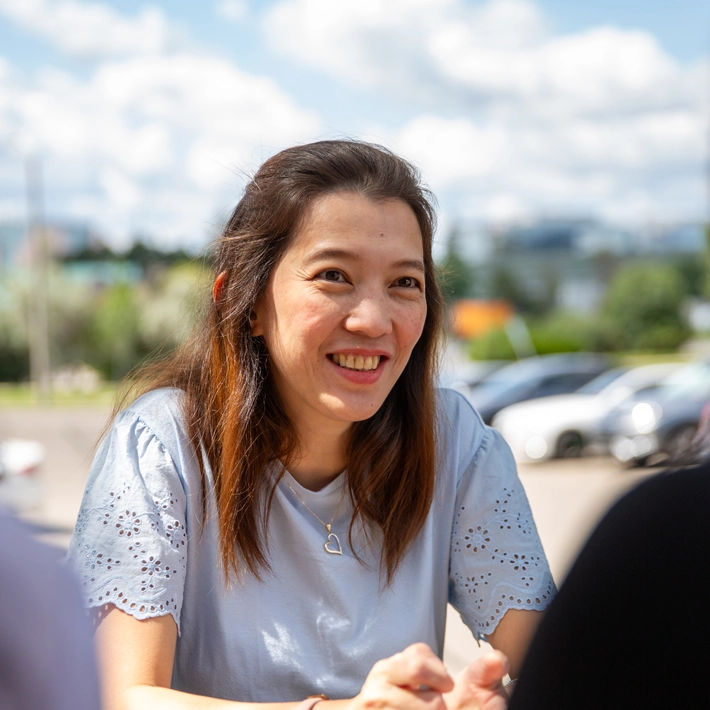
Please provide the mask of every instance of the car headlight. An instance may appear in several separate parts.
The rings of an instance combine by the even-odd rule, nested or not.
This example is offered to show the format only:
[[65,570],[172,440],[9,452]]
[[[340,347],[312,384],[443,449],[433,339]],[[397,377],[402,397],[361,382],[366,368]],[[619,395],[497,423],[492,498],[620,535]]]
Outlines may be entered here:
[[634,427],[639,434],[646,434],[652,432],[658,424],[662,415],[662,411],[659,405],[655,403],[645,402],[640,402],[634,406],[631,413],[631,417]]

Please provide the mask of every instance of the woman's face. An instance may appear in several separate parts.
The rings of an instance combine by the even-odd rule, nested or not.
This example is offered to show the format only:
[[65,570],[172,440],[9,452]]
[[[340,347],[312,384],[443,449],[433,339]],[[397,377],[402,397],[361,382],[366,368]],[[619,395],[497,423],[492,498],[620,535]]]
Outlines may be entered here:
[[306,214],[303,224],[272,274],[267,289],[256,304],[252,334],[264,336],[275,382],[288,414],[299,430],[324,426],[323,434],[334,425],[342,430],[354,422],[369,418],[379,409],[402,372],[423,329],[426,312],[422,235],[414,212],[405,202],[398,200],[373,202],[356,193],[340,192],[317,199]]

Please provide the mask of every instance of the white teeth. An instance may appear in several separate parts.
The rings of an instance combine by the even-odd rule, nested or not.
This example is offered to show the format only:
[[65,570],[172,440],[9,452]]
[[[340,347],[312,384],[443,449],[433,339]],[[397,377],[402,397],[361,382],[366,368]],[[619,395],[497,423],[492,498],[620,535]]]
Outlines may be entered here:
[[358,355],[337,353],[332,355],[332,359],[336,364],[346,368],[361,371],[369,371],[377,368],[380,360],[380,356],[371,356],[365,357]]

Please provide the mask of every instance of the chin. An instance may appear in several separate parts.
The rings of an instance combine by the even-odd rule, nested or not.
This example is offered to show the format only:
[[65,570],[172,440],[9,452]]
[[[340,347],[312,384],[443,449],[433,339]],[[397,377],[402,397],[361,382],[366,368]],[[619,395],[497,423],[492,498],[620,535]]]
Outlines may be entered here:
[[349,403],[341,400],[337,404],[329,403],[328,409],[334,419],[354,423],[366,420],[374,416],[381,407],[384,401],[380,401],[364,403]]

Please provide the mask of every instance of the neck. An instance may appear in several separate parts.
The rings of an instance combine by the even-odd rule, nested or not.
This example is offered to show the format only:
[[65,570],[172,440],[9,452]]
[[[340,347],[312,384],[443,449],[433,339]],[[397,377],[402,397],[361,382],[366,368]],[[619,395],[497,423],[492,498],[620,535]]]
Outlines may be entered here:
[[320,490],[334,480],[347,467],[346,451],[352,425],[348,424],[346,428],[341,428],[338,432],[304,431],[299,427],[299,449],[294,460],[289,463],[288,468],[289,472],[297,482],[305,488],[315,491]]

